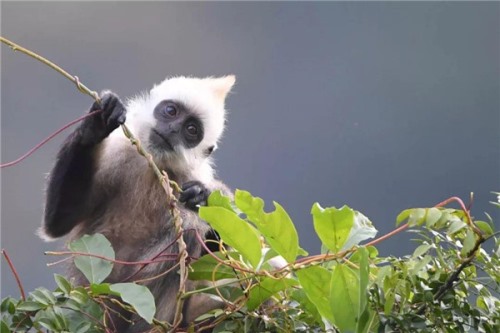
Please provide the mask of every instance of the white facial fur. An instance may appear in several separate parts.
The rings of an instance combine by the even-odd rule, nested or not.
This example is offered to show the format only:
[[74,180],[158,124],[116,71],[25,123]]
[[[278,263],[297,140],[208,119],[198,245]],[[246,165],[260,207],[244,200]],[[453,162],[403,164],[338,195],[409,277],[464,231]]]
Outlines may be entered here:
[[[154,152],[154,157],[165,164],[175,172],[180,172],[204,182],[213,180],[213,171],[211,165],[211,159],[205,156],[204,151],[211,146],[216,146],[224,130],[225,116],[225,99],[235,82],[235,77],[231,75],[217,78],[202,78],[178,77],[168,78],[159,84],[154,86],[149,94],[143,94],[127,101],[126,105],[127,111],[126,124],[142,143],[148,143],[150,129],[154,127],[157,121],[153,115],[154,107],[163,100],[174,100],[183,103],[188,109],[199,117],[204,127],[204,136],[200,144],[193,148],[176,148],[175,153],[170,152]],[[121,130],[115,130],[105,142],[104,155],[116,153],[124,148],[123,134]]]

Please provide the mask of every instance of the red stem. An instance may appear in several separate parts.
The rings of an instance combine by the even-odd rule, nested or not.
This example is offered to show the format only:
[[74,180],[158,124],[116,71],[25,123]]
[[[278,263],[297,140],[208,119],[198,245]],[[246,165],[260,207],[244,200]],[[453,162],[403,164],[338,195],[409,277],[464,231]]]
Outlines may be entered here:
[[172,257],[172,259],[153,260],[137,261],[130,261],[132,262],[118,260],[109,258],[104,256],[89,253],[68,251],[54,252],[49,251],[44,254],[51,255],[79,255],[93,257],[112,262],[117,264],[130,265],[141,265],[159,263],[173,260],[177,258],[178,254],[165,254],[163,255]]
[[[180,232],[175,238],[175,239],[170,242],[164,249],[154,256],[151,260],[153,261],[159,257],[162,256],[167,256],[167,257],[172,255],[179,256],[176,254],[165,254],[164,252],[168,250],[178,239],[181,235]],[[124,279],[124,281],[128,281],[130,280],[143,270],[147,265],[148,264],[144,264],[136,271],[131,274],[131,275]]]
[[391,237],[396,234],[408,228],[409,227],[408,223],[406,223],[394,230],[364,245],[365,246],[373,246],[386,239]]
[[21,296],[22,300],[26,300],[26,298],[23,286],[22,285],[18,274],[10,258],[5,249],[2,249],[1,251],[7,262],[14,276],[21,294]]
[[96,110],[76,119],[65,125],[50,135],[32,148],[26,153],[17,159],[13,161],[2,164],[0,164],[0,169],[16,165],[31,155],[49,141],[57,135],[69,127],[79,122],[88,117],[92,116],[97,113],[102,111],[100,110]]
[[460,207],[466,215],[467,219],[467,223],[480,238],[483,238],[483,234],[479,228],[474,224],[469,211],[466,207],[463,201],[458,197],[452,197],[443,201],[435,206],[436,207],[440,207],[444,206],[453,201],[457,202],[458,203]]

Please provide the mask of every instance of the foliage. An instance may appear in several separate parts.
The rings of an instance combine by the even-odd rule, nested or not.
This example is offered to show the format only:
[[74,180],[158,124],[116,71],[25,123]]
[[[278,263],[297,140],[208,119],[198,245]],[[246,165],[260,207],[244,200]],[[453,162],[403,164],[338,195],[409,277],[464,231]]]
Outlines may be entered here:
[[[1,304],[2,320],[2,333],[11,331],[20,332],[28,331],[33,328],[39,331],[43,329],[56,332],[101,332],[106,331],[106,317],[111,308],[106,302],[116,303],[128,310],[135,312],[151,324],[155,313],[154,299],[149,289],[144,286],[134,283],[121,283],[111,284],[101,282],[110,274],[113,264],[114,252],[109,241],[101,234],[87,235],[70,243],[69,247],[76,254],[74,259],[75,265],[89,281],[89,286],[75,286],[63,276],[55,274],[55,280],[58,286],[56,290],[50,291],[45,288],[38,288],[30,294],[26,300],[17,300],[10,297],[3,299]],[[120,298],[125,304],[121,303]]]
[[[500,326],[499,273],[500,243],[494,232],[493,221],[475,221],[464,206],[459,210],[443,207],[405,209],[397,218],[398,231],[361,245],[378,233],[366,216],[346,206],[323,208],[316,202],[311,211],[314,229],[322,243],[322,254],[309,255],[300,247],[298,234],[291,219],[282,206],[274,202],[274,211],[265,213],[263,200],[243,191],[236,191],[234,201],[215,191],[198,214],[222,236],[218,253],[209,253],[190,264],[189,279],[211,281],[203,289],[187,291],[184,296],[205,292],[221,299],[226,306],[199,317],[187,331],[193,332],[212,326],[214,332],[415,332],[497,332]],[[146,287],[135,283],[110,284],[105,282],[112,269],[115,254],[103,235],[95,234],[73,242],[69,246],[76,265],[90,282],[88,286],[76,286],[62,276],[54,275],[58,288],[53,291],[38,287],[26,300],[7,297],[1,303],[2,331],[48,330],[58,332],[98,332],[113,331],[108,321],[110,302],[137,314],[166,332],[171,325],[154,320],[155,307],[153,297]],[[412,228],[417,246],[412,255],[381,257],[374,245],[407,228]],[[452,197],[447,203],[460,200]]]

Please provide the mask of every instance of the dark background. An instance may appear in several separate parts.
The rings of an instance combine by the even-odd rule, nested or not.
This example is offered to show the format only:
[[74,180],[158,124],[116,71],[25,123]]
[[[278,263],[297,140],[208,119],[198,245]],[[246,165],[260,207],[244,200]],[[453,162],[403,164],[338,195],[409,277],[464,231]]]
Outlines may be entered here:
[[[237,83],[227,105],[230,112],[226,134],[216,154],[219,176],[232,187],[248,190],[268,201],[276,200],[288,210],[300,233],[302,247],[317,254],[320,246],[312,227],[310,209],[315,200],[325,207],[347,204],[370,217],[381,234],[394,229],[396,215],[404,208],[433,205],[455,194],[467,201],[470,191],[475,193],[474,216],[483,219],[485,210],[498,220],[499,214],[487,201],[495,199],[489,191],[500,190],[500,121],[499,76],[500,6],[499,2],[477,3],[448,2],[308,3],[122,3],[55,2],[51,3],[2,2],[1,27],[3,36],[39,53],[76,75],[93,90],[112,89],[124,98],[149,89],[167,76],[180,75],[202,76],[236,74]],[[87,96],[80,94],[71,83],[48,67],[1,45],[1,162],[15,159],[53,131],[82,114],[93,101]],[[28,291],[42,285],[53,288],[52,275],[58,268],[46,268],[45,263],[59,259],[44,257],[43,251],[62,248],[63,242],[45,244],[34,233],[42,219],[44,180],[66,131],[21,164],[2,171],[1,198],[1,246],[9,252]],[[381,254],[409,255],[415,246],[407,234],[396,236],[380,245]],[[2,260],[2,296],[19,294],[12,276]]]

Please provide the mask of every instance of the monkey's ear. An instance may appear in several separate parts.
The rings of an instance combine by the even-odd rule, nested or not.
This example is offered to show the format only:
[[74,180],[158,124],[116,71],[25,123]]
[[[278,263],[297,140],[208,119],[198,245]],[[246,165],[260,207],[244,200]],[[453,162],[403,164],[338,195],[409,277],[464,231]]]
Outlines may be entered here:
[[215,95],[219,100],[224,101],[227,95],[235,83],[235,79],[236,80],[234,75],[229,75],[221,77],[210,79],[210,83],[209,83]]

